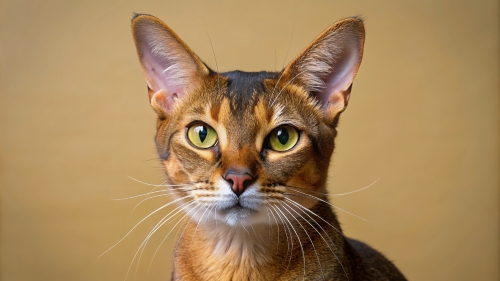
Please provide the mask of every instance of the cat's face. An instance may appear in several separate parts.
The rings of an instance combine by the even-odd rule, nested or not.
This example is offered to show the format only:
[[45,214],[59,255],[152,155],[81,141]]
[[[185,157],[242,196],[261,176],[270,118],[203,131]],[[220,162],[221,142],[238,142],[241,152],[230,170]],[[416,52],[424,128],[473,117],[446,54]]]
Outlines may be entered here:
[[[267,208],[274,204],[290,203],[285,198],[290,197],[309,208],[312,201],[306,200],[292,189],[320,191],[323,187],[329,160],[333,148],[334,128],[324,124],[319,103],[301,88],[291,85],[284,88],[274,88],[278,78],[277,74],[242,73],[232,73],[233,75],[208,78],[201,88],[195,89],[178,102],[171,119],[161,123],[156,140],[166,168],[166,173],[171,184],[188,184],[178,188],[178,197],[190,195],[197,203],[192,205],[202,204],[213,212],[218,211],[217,218],[230,224],[268,222]],[[254,79],[253,85],[247,85],[247,91],[230,86],[236,84],[234,80],[241,79],[238,74],[245,75],[247,79]],[[204,210],[200,209],[197,217],[201,218]],[[205,219],[216,217],[205,215]],[[299,195],[294,197],[290,193]]]
[[168,27],[154,17],[142,15],[133,19],[133,29],[137,47],[147,78],[152,106],[159,115],[156,140],[158,151],[165,167],[167,182],[184,210],[194,219],[200,221],[220,221],[232,226],[278,222],[270,218],[270,213],[281,212],[284,217],[293,216],[297,209],[310,208],[320,199],[326,199],[321,194],[324,190],[328,164],[334,147],[335,127],[340,113],[345,109],[349,97],[351,84],[360,62],[363,42],[362,27],[354,19],[342,25],[330,27],[280,73],[257,72],[251,73],[236,71],[225,73],[216,73],[208,68]]

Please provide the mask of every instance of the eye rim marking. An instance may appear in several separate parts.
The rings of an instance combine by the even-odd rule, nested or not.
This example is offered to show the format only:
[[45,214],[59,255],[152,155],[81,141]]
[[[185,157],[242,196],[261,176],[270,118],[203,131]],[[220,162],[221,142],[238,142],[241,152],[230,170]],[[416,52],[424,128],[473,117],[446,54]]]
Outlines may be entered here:
[[[197,149],[203,150],[207,150],[212,149],[212,148],[217,146],[219,142],[219,140],[217,132],[213,127],[202,121],[198,120],[193,122],[192,122],[186,126],[185,131],[185,137],[188,143],[193,147]],[[192,129],[197,127],[198,126],[202,126],[206,127],[208,132],[206,138],[209,136],[210,131],[211,131],[215,134],[213,143],[209,143],[211,144],[206,146],[196,144],[190,137],[191,128]]]
[[[283,124],[274,128],[266,137],[266,142],[265,147],[270,150],[277,152],[287,152],[291,150],[296,147],[299,142],[301,138],[301,131],[296,128],[296,127],[289,124]],[[294,140],[295,142],[291,145],[283,149],[280,149],[273,146],[273,142],[271,140],[272,135],[278,130],[283,128],[289,128],[293,130],[295,139]],[[288,135],[290,135],[290,131],[286,130]],[[282,142],[278,140],[278,142],[280,142],[281,143]]]

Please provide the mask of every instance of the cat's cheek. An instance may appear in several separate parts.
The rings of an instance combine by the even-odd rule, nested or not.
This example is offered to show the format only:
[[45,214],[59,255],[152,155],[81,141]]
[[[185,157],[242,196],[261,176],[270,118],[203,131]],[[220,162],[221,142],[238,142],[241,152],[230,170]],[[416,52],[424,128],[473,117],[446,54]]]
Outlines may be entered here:
[[321,181],[321,177],[320,170],[317,164],[314,160],[309,160],[285,185],[309,189],[316,191],[319,187]]
[[168,158],[163,162],[165,167],[166,174],[170,181],[174,183],[184,183],[191,182],[189,178],[188,173],[182,169],[182,167],[179,163],[176,155],[172,150]]

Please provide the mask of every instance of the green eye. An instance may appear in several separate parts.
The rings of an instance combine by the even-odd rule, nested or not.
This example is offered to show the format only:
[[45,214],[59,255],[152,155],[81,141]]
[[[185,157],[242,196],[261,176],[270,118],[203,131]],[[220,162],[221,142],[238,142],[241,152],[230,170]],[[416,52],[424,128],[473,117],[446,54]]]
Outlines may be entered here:
[[272,131],[269,136],[269,144],[272,149],[276,151],[286,151],[290,149],[295,146],[298,141],[299,137],[299,132],[294,128],[290,126],[280,126]]
[[189,127],[187,133],[187,137],[190,142],[195,146],[199,148],[207,148],[211,147],[215,145],[217,141],[217,134],[215,130],[211,127],[205,124],[201,123],[197,123]]

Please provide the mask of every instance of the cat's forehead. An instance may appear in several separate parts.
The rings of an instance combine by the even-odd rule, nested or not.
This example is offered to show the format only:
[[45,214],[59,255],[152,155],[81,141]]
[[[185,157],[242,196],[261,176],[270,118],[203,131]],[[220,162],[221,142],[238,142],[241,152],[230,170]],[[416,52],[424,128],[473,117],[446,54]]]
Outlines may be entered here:
[[232,96],[237,100],[243,103],[251,98],[253,94],[257,93],[261,93],[265,92],[264,79],[275,79],[278,77],[278,73],[261,71],[262,72],[247,72],[237,70],[219,74],[227,78],[227,93]]
[[279,73],[271,72],[246,72],[237,70],[229,72],[220,73],[206,80],[205,87],[192,93],[179,109],[179,114],[184,117],[185,123],[198,119],[205,122],[208,118],[211,122],[206,122],[211,125],[218,123],[223,125],[228,129],[235,129],[240,128],[252,129],[263,125],[276,126],[284,124],[293,125],[297,127],[309,126],[319,121],[321,114],[316,100],[311,98],[305,90],[299,86],[282,80]]

